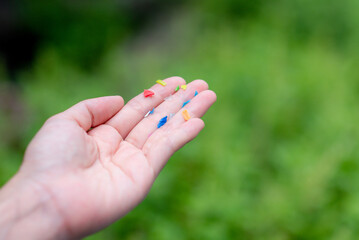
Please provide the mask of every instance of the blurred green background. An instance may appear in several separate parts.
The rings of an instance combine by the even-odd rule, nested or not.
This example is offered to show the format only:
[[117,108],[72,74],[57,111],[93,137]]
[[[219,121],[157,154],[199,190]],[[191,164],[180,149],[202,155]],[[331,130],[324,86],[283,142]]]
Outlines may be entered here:
[[359,2],[355,0],[246,0],[205,0],[193,1],[137,0],[133,1],[97,0],[68,1],[64,0],[43,1],[39,0],[6,0],[1,3],[0,20],[0,180],[1,186],[17,171],[27,144],[48,117],[65,109],[83,99],[107,95],[118,94],[128,100],[140,91],[151,86],[155,80],[172,76],[182,76],[188,81],[200,78],[206,80],[218,96],[218,101],[204,118],[207,126],[197,139],[175,154],[157,180],[147,198],[128,215],[111,226],[87,239],[272,239],[357,239],[359,231]]

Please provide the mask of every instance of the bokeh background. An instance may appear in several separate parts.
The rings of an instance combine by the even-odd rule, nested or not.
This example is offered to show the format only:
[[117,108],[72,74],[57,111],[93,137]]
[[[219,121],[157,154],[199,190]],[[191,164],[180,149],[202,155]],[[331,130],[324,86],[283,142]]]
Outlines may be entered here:
[[218,96],[218,101],[204,118],[207,126],[196,140],[174,155],[157,180],[147,198],[135,209],[125,217],[111,226],[87,239],[272,239],[357,239],[359,231],[359,2],[355,0],[220,0],[176,1],[154,0],[83,0],[79,1],[61,0],[1,0],[0,8],[0,184],[4,184],[19,168],[25,148],[33,136],[47,118],[86,98],[117,94],[128,100],[140,91],[151,86],[155,80],[175,75],[184,77],[188,81],[200,78],[206,80]]

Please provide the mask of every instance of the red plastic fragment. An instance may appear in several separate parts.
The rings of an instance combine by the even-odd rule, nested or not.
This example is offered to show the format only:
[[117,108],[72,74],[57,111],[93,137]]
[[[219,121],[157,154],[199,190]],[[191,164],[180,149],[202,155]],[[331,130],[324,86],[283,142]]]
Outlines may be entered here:
[[154,92],[150,90],[144,90],[144,97],[150,97],[154,95]]

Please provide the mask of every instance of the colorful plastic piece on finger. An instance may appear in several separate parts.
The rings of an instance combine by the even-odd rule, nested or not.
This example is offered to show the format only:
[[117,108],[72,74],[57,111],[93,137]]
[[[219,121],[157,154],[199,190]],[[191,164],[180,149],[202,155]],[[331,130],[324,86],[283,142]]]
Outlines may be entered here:
[[187,89],[187,85],[181,85],[181,87],[184,91],[185,90]]
[[180,86],[178,85],[175,90],[177,92],[180,88]]
[[167,117],[163,117],[159,122],[157,126],[157,128],[159,128],[163,126],[163,124],[164,126],[167,121],[168,117],[166,116]]
[[187,105],[190,101],[189,99],[188,101],[184,102],[182,108]]
[[151,90],[144,90],[144,97],[147,97],[145,98],[153,96],[155,93]]
[[191,117],[188,112],[189,111],[185,110],[182,112],[182,115],[185,121],[188,121]]
[[161,84],[159,85],[165,86],[168,84],[162,80],[157,80],[156,83]]
[[151,111],[147,112],[147,114],[143,117],[145,118],[154,113],[154,107]]
[[195,91],[194,97],[195,96],[199,95],[198,94],[198,91]]

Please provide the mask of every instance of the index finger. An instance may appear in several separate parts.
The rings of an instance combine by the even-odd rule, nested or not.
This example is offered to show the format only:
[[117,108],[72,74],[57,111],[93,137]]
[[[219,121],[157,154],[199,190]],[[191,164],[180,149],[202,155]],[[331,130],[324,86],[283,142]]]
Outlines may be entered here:
[[165,98],[169,96],[174,93],[177,86],[185,85],[185,80],[180,77],[172,77],[162,80],[167,84],[164,86],[156,84],[149,89],[155,93],[152,97],[145,97],[143,93],[138,95],[132,99],[124,106],[120,112],[119,112],[112,118],[105,124],[107,124],[115,128],[120,134],[124,139],[128,134],[143,118],[146,113],[154,108],[163,102]]

